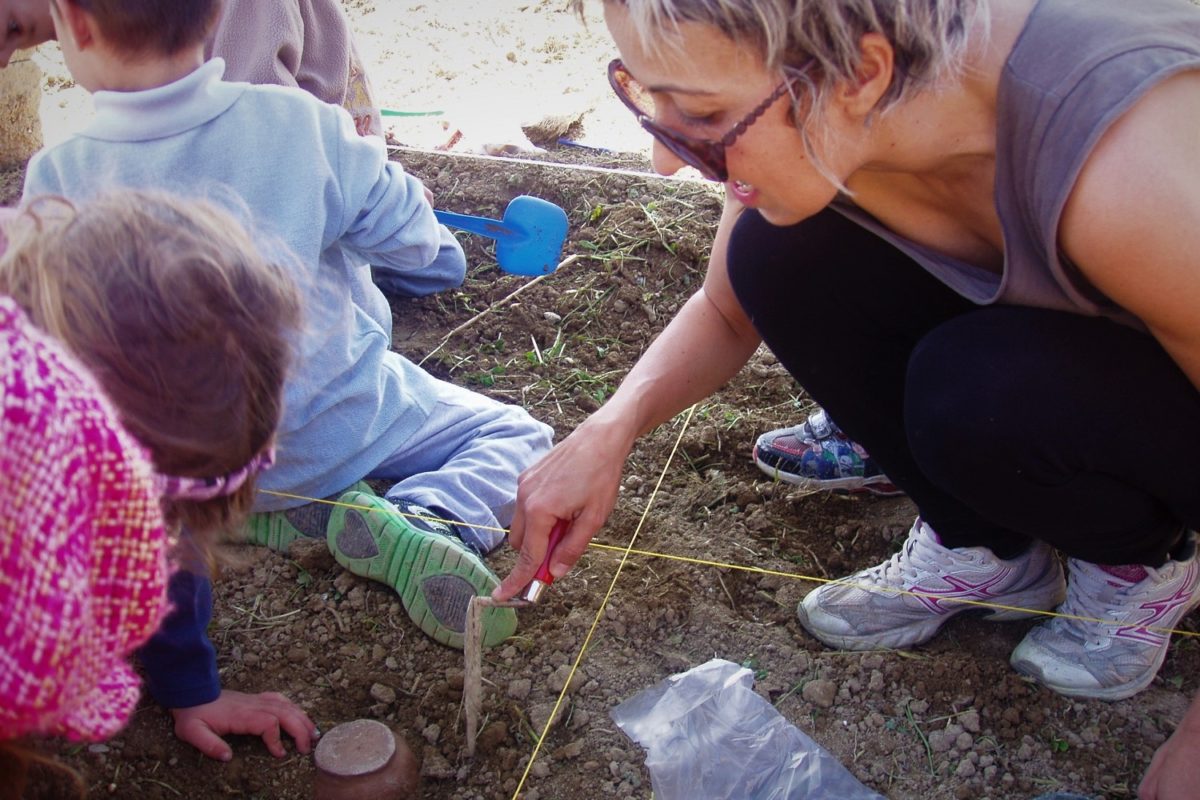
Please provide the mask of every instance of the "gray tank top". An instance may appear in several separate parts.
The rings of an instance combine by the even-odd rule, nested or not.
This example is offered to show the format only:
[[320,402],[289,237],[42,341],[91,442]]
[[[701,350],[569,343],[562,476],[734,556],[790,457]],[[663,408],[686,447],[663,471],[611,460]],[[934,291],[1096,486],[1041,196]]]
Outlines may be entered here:
[[1057,234],[1063,207],[1082,167],[1102,133],[1151,88],[1177,73],[1200,68],[1200,9],[1186,0],[1040,0],[1033,10],[1008,59],[999,85],[995,199],[1004,237],[1004,266],[1001,274],[960,261],[901,237],[845,199],[833,204],[838,211],[888,240],[965,298],[980,304],[1000,303],[1047,308],[1110,318],[1142,329],[1142,323],[1097,290],[1059,251]]

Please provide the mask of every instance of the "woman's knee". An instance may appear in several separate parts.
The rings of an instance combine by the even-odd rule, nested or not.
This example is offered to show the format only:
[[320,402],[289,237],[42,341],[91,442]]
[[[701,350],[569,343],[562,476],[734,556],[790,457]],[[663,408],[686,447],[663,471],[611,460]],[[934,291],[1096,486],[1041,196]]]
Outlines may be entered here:
[[993,342],[976,340],[977,328],[964,315],[930,332],[913,350],[907,369],[904,403],[905,429],[914,459],[928,477],[951,491],[959,482],[973,482],[990,471],[1020,469],[1020,461],[1030,450],[1025,446],[1034,435],[1034,426],[1029,425],[1030,402],[1036,402],[1036,394],[1025,376],[998,352]]

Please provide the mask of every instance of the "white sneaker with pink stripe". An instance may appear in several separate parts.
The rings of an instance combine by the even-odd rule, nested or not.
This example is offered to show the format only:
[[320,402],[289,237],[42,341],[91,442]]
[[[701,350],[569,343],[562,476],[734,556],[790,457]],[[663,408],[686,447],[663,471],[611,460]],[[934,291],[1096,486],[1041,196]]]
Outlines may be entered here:
[[1063,615],[1033,628],[1013,652],[1010,662],[1018,671],[1066,696],[1116,700],[1127,698],[1148,687],[1165,659],[1171,631],[1200,601],[1200,566],[1194,534],[1189,533],[1180,555],[1159,568],[1143,567],[1132,574],[1128,568],[1105,567],[1071,558],[1068,563],[1069,580],[1067,600],[1058,610]]
[[941,544],[934,530],[918,518],[901,550],[886,562],[811,591],[798,606],[799,622],[817,639],[833,647],[855,650],[910,647],[928,640],[952,616],[973,610],[996,622],[1031,617],[1062,602],[1067,590],[1061,564],[1051,547],[1036,541],[1026,553],[1005,561],[983,547],[948,549]]

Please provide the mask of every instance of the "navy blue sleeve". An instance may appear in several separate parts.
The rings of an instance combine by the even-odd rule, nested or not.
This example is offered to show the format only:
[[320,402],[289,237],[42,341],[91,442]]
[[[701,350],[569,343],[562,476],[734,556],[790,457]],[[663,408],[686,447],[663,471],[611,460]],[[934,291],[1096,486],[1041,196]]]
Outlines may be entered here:
[[181,569],[172,576],[167,591],[172,609],[157,632],[136,654],[144,669],[147,690],[157,702],[168,709],[192,707],[214,701],[220,696],[221,688],[217,669],[215,649],[205,633],[212,615],[212,582],[206,577]]
[[373,281],[386,295],[404,297],[421,297],[443,290],[459,286],[463,283],[466,271],[466,259],[460,243],[446,227],[442,226],[440,243],[437,255],[432,263],[420,270],[397,270],[385,264],[371,265]]

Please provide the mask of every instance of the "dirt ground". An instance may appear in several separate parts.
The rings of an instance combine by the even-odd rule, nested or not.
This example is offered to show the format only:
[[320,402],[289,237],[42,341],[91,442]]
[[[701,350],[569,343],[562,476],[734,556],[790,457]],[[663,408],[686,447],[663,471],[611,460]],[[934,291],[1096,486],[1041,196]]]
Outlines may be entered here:
[[[761,350],[737,378],[712,398],[641,440],[629,460],[616,512],[576,570],[549,590],[540,606],[521,611],[517,635],[484,655],[484,722],[474,760],[464,756],[463,655],[427,640],[408,621],[391,590],[343,572],[319,545],[281,554],[246,546],[219,580],[212,633],[225,686],[241,691],[281,691],[301,704],[323,730],[359,717],[382,720],[400,733],[423,762],[423,797],[462,800],[651,797],[644,751],[618,730],[608,714],[614,705],[666,677],[719,657],[754,668],[758,692],[871,788],[891,798],[1024,800],[1057,788],[1105,798],[1133,798],[1140,775],[1200,684],[1200,650],[1194,637],[1176,638],[1158,680],[1136,699],[1114,703],[1068,700],[1020,678],[1006,660],[1030,624],[956,619],[930,644],[910,652],[837,653],[802,632],[793,609],[817,578],[834,578],[885,559],[902,541],[915,513],[908,500],[807,494],[767,479],[748,457],[758,432],[797,420],[809,405],[802,391],[768,353]],[[706,184],[653,178],[642,158],[557,147],[537,160],[505,161],[397,150],[393,154],[432,188],[440,207],[498,217],[511,197],[529,193],[562,205],[572,223],[565,253],[579,258],[513,299],[505,299],[525,281],[498,273],[487,242],[465,238],[472,268],[462,289],[395,305],[395,348],[439,376],[524,407],[564,436],[610,395],[645,346],[698,286],[720,206],[719,190]],[[610,53],[599,28],[583,35],[553,2],[395,4],[381,20],[384,3],[348,2],[380,88],[447,66],[448,60],[403,43],[446,31],[461,37],[468,12],[481,32],[466,50],[443,48],[500,71],[524,57],[541,65],[537,81],[574,73],[549,60],[559,50],[531,45],[536,30],[561,38],[562,64],[589,58],[588,70],[601,70]],[[275,760],[252,738],[237,739],[233,763],[213,763],[174,739],[166,712],[145,703],[125,733],[103,745],[58,746],[54,751],[84,775],[92,798],[304,798],[311,792],[314,767],[304,755]],[[563,712],[530,763],[537,739],[577,660],[579,671],[563,699]],[[571,137],[613,135],[586,116]],[[42,780],[31,796],[56,797],[62,787]],[[504,574],[515,559],[506,548],[492,562]],[[628,558],[614,584],[623,546],[643,551]],[[390,61],[378,44],[395,39]]]

